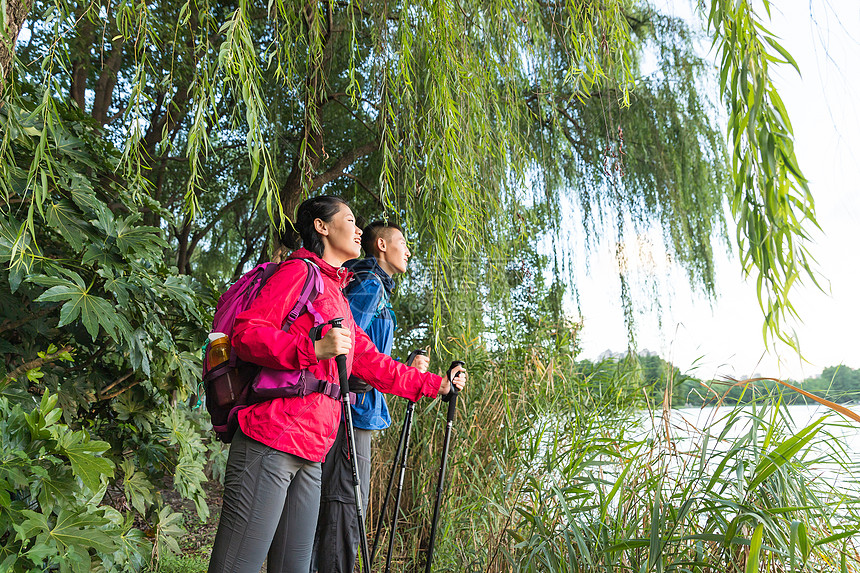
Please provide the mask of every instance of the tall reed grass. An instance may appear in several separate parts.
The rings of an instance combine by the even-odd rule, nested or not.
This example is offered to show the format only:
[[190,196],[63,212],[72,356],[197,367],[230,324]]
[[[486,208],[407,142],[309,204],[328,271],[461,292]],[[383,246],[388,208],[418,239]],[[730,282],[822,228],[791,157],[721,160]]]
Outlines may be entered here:
[[[728,408],[701,430],[685,425],[665,402],[658,411],[646,409],[635,368],[618,368],[612,364],[583,373],[570,358],[543,359],[538,353],[505,361],[470,356],[470,387],[462,397],[449,462],[447,484],[433,571],[609,572],[860,572],[860,492],[857,487],[860,469],[833,431],[838,416],[817,420],[805,427],[796,429],[778,394],[757,397],[752,406]],[[393,562],[397,571],[422,571],[437,476],[444,416],[436,402],[417,412],[409,474]],[[376,516],[397,441],[400,406],[394,405],[395,425],[376,442],[370,516]]]

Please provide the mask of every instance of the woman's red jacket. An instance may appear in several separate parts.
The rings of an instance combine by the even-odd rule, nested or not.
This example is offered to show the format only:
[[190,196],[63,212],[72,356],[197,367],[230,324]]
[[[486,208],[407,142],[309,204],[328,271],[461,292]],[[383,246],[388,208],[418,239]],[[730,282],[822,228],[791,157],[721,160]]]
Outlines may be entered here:
[[[351,274],[345,268],[335,268],[308,250],[300,249],[291,255],[268,281],[250,307],[236,318],[231,342],[240,359],[274,369],[307,369],[319,379],[339,383],[335,359],[317,360],[309,331],[313,324],[313,317],[307,313],[299,317],[287,331],[281,330],[286,318],[297,300],[307,275],[307,264],[289,259],[305,258],[320,266],[324,288],[312,304],[325,321],[339,317],[344,317],[343,326],[352,334],[352,350],[347,356],[347,370],[381,391],[398,395],[416,402],[421,396],[436,397],[442,377],[429,373],[421,373],[377,351],[371,340],[354,322],[348,302],[341,290],[351,280]],[[340,402],[320,393],[313,393],[304,397],[279,398],[253,405],[239,412],[239,426],[247,436],[278,450],[296,455],[311,461],[323,461],[335,438],[341,417]]]

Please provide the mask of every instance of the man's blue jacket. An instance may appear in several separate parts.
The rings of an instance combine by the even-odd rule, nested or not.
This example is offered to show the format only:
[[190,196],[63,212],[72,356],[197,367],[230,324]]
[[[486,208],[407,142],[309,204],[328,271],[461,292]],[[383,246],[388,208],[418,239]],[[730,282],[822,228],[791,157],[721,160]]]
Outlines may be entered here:
[[[390,355],[392,347],[396,320],[388,299],[394,287],[394,281],[380,266],[374,256],[349,261],[344,265],[355,274],[355,278],[343,291],[348,300],[355,321],[368,335],[380,352]],[[386,402],[382,393],[372,387],[367,393],[358,395],[352,410],[353,423],[356,428],[368,430],[377,430],[386,428],[390,425],[391,420]]]

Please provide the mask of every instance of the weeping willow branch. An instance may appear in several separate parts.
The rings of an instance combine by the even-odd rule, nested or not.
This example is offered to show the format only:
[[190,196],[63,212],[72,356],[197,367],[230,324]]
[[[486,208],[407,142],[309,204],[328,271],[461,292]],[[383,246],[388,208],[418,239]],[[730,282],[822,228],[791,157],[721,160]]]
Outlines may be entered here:
[[[798,340],[786,330],[786,320],[799,318],[790,300],[791,287],[805,277],[818,284],[812,267],[814,260],[809,250],[809,228],[818,228],[812,196],[795,154],[792,128],[786,109],[769,76],[769,62],[788,64],[799,72],[796,62],[766,29],[747,1],[733,2],[713,0],[708,22],[714,31],[714,42],[721,54],[720,86],[729,103],[728,133],[732,149],[732,168],[734,191],[730,202],[733,216],[737,219],[737,241],[745,275],[757,274],[757,297],[765,318],[762,332],[765,340],[775,336],[796,349]],[[763,4],[769,15],[770,1],[764,0]]]
[[[794,155],[789,120],[767,73],[774,52],[791,64],[790,56],[766,33],[748,3],[712,0],[709,22],[722,56],[721,85],[731,105],[729,157],[701,83],[711,69],[696,55],[695,38],[686,23],[638,1],[524,0],[498,3],[479,0],[421,0],[349,2],[275,0],[264,10],[244,0],[234,4],[211,0],[156,4],[135,3],[74,14],[43,0],[33,6],[51,17],[34,29],[27,60],[43,64],[21,70],[38,102],[31,114],[42,131],[23,183],[11,194],[29,198],[21,239],[13,244],[13,256],[24,257],[20,246],[34,233],[59,167],[49,150],[65,146],[51,127],[67,121],[57,102],[69,97],[81,106],[89,89],[101,93],[91,115],[117,149],[114,174],[134,202],[147,203],[148,195],[176,211],[166,216],[181,222],[205,209],[220,209],[234,197],[250,211],[263,202],[273,226],[285,225],[302,199],[319,191],[349,193],[355,180],[384,211],[417,231],[425,250],[428,279],[433,285],[433,328],[441,333],[457,297],[474,297],[508,288],[502,264],[485,271],[473,261],[511,257],[536,234],[553,236],[553,279],[573,289],[577,267],[562,213],[569,207],[578,213],[588,249],[603,240],[618,243],[655,230],[662,232],[668,258],[684,267],[693,286],[714,294],[712,245],[726,234],[723,207],[728,199],[735,215],[744,271],[757,274],[766,332],[782,333],[782,319],[795,316],[788,297],[792,283],[811,273],[806,231],[815,224],[812,200]],[[229,238],[239,257],[247,257],[248,241],[218,221],[213,231]],[[623,304],[632,323],[636,284],[621,276]],[[5,181],[16,173],[14,154],[0,145]],[[648,53],[656,54],[658,71],[644,76],[641,63]],[[217,151],[239,145],[248,152],[240,162]],[[146,203],[148,224],[159,227],[163,214]],[[106,122],[114,110],[121,110],[123,122]],[[729,170],[735,182],[731,194],[725,193]],[[98,62],[84,54],[105,54]]]

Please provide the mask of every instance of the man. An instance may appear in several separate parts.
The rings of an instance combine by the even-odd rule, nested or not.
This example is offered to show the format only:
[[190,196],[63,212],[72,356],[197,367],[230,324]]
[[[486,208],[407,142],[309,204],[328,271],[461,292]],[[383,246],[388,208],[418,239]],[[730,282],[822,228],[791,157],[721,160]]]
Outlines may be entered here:
[[[366,258],[350,261],[345,265],[355,274],[355,278],[345,290],[355,322],[369,335],[379,351],[390,355],[396,322],[389,300],[394,284],[392,275],[406,272],[408,260],[411,255],[400,227],[394,224],[377,221],[365,227],[361,241]],[[352,484],[352,471],[346,455],[347,447],[344,428],[342,423],[335,443],[329,452],[323,465],[320,510],[314,547],[314,564],[311,569],[320,573],[352,573],[359,543],[359,531]],[[357,392],[356,403],[351,407],[363,506],[366,510],[369,493],[371,437],[373,431],[387,428],[391,421],[383,394],[353,376],[350,380],[350,390]],[[415,356],[414,366],[426,372],[429,366],[429,356]]]

